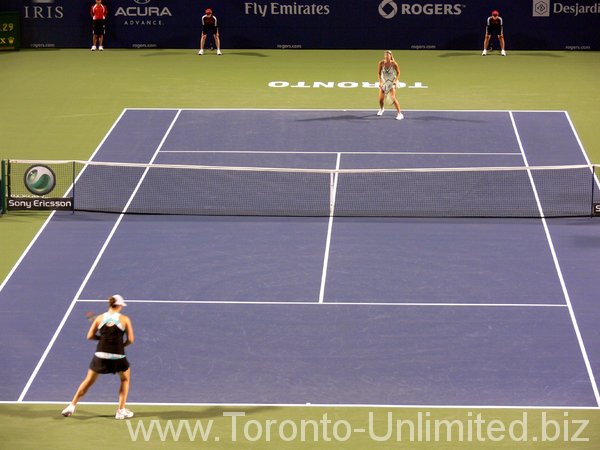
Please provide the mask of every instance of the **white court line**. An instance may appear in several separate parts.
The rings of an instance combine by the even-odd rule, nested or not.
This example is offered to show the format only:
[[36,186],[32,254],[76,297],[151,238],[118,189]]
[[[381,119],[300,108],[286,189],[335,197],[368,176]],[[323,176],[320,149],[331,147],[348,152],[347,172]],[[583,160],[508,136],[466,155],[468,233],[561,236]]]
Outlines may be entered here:
[[[335,173],[333,181],[332,191],[330,193],[330,211],[326,238],[321,283],[319,293],[319,302],[321,305],[324,301],[324,296],[330,249],[330,247],[335,208],[335,203],[339,173]],[[339,170],[340,167],[341,153],[338,153],[336,160],[336,170]]]
[[[597,405],[600,407],[600,395],[584,343],[571,302],[570,298],[553,242],[546,219],[545,219],[535,183],[532,174],[528,171],[530,181],[541,216],[541,220],[557,274],[570,316],[573,328],[575,332],[580,349],[586,368],[587,372],[594,394]],[[526,167],[529,167],[529,165],[514,118],[513,113],[509,112],[510,117],[518,144],[523,156],[523,160]]]
[[[424,404],[374,404],[342,403],[338,404],[332,403],[243,403],[213,403],[191,402],[187,403],[177,402],[142,402],[128,401],[127,405],[138,406],[173,407],[222,407],[226,408],[237,407],[247,408],[264,407],[291,407],[314,408],[318,407],[323,408],[369,408],[378,409],[382,408],[397,409],[468,409],[472,410],[477,409],[540,410],[589,410],[591,411],[600,410],[600,407],[594,406],[582,406],[530,405],[517,406],[513,405],[440,405],[434,404],[430,405]],[[0,404],[59,405],[64,405],[66,401],[33,401],[29,400],[20,402],[14,401],[0,401]],[[117,402],[100,402],[82,401],[77,404],[82,405],[114,406]]]
[[336,151],[317,151],[291,150],[287,151],[249,150],[163,150],[162,154],[170,153],[215,154],[314,154],[318,155],[322,154],[363,155],[433,155],[438,156],[442,155],[455,156],[468,156],[472,155],[479,156],[521,156],[520,152],[430,152],[408,151],[344,151],[340,152]]
[[[326,303],[311,301],[242,301],[220,300],[176,300],[154,299],[127,299],[127,303],[170,304],[214,304],[255,305],[280,305],[284,306],[313,305],[342,306],[392,306],[397,307],[401,306],[438,307],[489,307],[544,308],[566,308],[567,304],[529,303],[453,303],[431,302],[363,302],[331,301]],[[83,303],[105,303],[107,299],[78,299],[77,301]]]
[[[129,206],[140,187],[149,169],[150,168],[146,168],[136,187],[132,193],[123,211],[119,216],[98,254],[76,293],[50,341],[35,368],[19,397],[18,402],[22,401],[36,377],[44,362],[58,337],[77,302],[77,300],[93,273],[123,218]],[[150,164],[154,161],[179,116],[180,110],[175,116],[160,142],[151,159]]]

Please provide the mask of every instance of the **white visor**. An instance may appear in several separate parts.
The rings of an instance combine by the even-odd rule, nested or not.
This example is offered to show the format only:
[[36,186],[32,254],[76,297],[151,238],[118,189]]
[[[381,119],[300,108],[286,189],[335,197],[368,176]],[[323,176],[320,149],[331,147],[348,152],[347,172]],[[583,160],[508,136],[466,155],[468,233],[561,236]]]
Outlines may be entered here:
[[127,305],[124,300],[124,298],[120,295],[116,294],[116,295],[111,296],[116,300],[113,306],[127,306]]

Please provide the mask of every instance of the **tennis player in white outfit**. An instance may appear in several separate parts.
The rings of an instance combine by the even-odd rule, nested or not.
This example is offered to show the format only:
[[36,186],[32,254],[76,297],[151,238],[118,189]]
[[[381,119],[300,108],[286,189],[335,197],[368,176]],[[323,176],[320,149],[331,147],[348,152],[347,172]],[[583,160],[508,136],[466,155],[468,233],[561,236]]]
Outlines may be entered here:
[[380,108],[377,114],[378,116],[382,116],[384,112],[384,102],[386,97],[390,99],[397,111],[396,119],[401,121],[404,117],[400,110],[400,106],[398,101],[396,98],[396,90],[400,74],[400,69],[394,58],[392,53],[389,49],[384,52],[384,59],[378,63],[379,95],[379,104]]

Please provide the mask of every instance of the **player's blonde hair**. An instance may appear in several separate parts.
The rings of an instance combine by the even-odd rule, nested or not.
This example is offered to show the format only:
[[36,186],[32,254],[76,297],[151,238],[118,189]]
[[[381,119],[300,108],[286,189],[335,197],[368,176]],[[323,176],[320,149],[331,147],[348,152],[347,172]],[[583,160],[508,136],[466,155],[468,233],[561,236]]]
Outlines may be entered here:
[[387,50],[383,53],[389,54],[391,58],[392,61],[394,61],[394,57],[393,54],[391,50]]

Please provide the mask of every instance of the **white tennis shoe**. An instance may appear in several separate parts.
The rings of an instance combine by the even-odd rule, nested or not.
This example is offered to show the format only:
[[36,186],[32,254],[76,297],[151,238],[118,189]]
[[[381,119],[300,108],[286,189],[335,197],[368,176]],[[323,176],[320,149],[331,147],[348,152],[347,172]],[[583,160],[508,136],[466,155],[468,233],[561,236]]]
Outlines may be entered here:
[[75,405],[71,404],[70,404],[60,413],[65,417],[69,417],[74,414],[75,409]]
[[377,112],[377,116],[382,116],[384,112],[384,108],[382,108]]
[[506,56],[506,54],[505,50],[502,50],[501,52],[501,56]]
[[485,48],[482,52],[482,56],[486,56],[487,55],[487,51]]
[[95,45],[91,47],[91,51],[96,51],[96,46]]
[[134,416],[134,413],[126,408],[121,408],[123,409],[118,409],[116,412],[115,419],[121,420],[130,418]]
[[198,55],[203,55],[204,53],[204,51],[203,50],[199,50]]
[[222,53],[218,48],[217,53],[217,55],[221,56],[222,54]]
[[402,113],[398,113],[396,117],[396,120],[403,120],[404,118],[404,117]]

